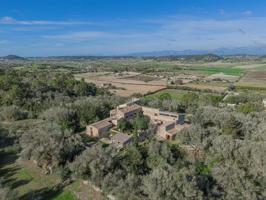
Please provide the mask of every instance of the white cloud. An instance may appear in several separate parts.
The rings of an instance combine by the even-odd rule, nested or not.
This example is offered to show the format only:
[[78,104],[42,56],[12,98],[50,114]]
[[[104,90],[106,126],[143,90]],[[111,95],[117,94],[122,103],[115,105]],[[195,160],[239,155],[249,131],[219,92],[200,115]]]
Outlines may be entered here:
[[[184,50],[187,49],[213,49],[223,47],[237,47],[254,45],[255,40],[257,45],[266,43],[266,17],[261,17],[247,16],[242,13],[238,13],[238,17],[219,17],[219,19],[201,18],[190,16],[172,16],[149,19],[142,19],[123,21],[109,21],[99,28],[84,26],[80,29],[72,29],[72,27],[67,27],[59,32],[55,31],[42,31],[40,36],[39,32],[31,38],[23,33],[22,36],[30,41],[34,39],[34,44],[39,44],[39,49],[50,53],[55,52],[74,54],[81,54],[116,53],[126,53],[138,51],[150,51],[166,49]],[[26,21],[18,21],[8,17],[0,21],[10,24],[26,24]],[[27,21],[28,24],[36,25],[48,24],[48,21]],[[52,28],[58,28],[55,26],[31,26],[33,27],[17,26],[20,28],[26,28],[30,29],[51,27]],[[50,21],[49,24],[59,24],[60,22],[54,22]],[[143,28],[138,28],[140,24]],[[21,45],[24,49],[26,45]],[[65,22],[61,22],[63,25]]]
[[[63,34],[51,35],[45,35],[41,37],[47,39],[60,40],[64,40],[71,41],[69,40],[78,41],[82,41],[95,39],[110,40],[117,40],[126,39],[126,40],[143,38],[145,37],[149,37],[150,33],[148,32],[134,32],[128,31],[124,32],[118,30],[114,32],[92,31],[81,31],[71,32]],[[152,33],[155,34],[157,33]]]
[[44,38],[51,39],[68,40],[84,40],[93,39],[106,36],[109,34],[104,32],[90,31],[83,31],[81,32],[74,32],[58,35],[47,35],[42,37]]
[[[224,47],[243,46],[254,45],[254,40],[262,42],[266,41],[264,37],[266,34],[266,28],[264,25],[266,22],[266,18],[258,18],[252,17],[240,19],[195,19],[179,18],[171,17],[173,18],[159,19],[156,23],[156,18],[151,22],[145,22],[147,25],[151,23],[156,25],[153,29],[130,30],[121,26],[117,29],[112,31],[106,28],[104,32],[100,31],[83,31],[71,32],[63,34],[41,36],[45,39],[51,39],[57,42],[63,41],[68,43],[72,41],[71,45],[82,48],[82,45],[89,46],[91,47],[92,43],[91,42],[96,42],[94,45],[102,47],[103,51],[108,48],[117,51],[135,51],[169,49],[169,48],[178,50],[191,49],[206,49]],[[83,41],[84,43],[78,43],[78,41]],[[89,44],[85,42],[90,42]]]
[[54,21],[36,20],[18,20],[14,18],[9,16],[5,16],[5,17],[0,18],[0,24],[15,25],[71,25],[88,24],[92,24],[92,22],[86,21],[74,21],[70,20],[62,21]]
[[246,16],[252,16],[253,12],[249,10],[247,10],[242,13]]

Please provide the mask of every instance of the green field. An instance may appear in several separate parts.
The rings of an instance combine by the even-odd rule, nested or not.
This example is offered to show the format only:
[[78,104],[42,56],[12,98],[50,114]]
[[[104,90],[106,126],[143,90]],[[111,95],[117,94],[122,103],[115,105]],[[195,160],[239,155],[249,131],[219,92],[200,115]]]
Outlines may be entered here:
[[51,199],[53,200],[75,200],[76,199],[73,194],[69,191],[68,191],[61,193],[61,194],[54,198]]
[[192,67],[187,69],[191,71],[196,71],[211,75],[213,74],[222,73],[226,74],[227,75],[241,76],[244,72],[244,70],[239,68],[225,67],[195,67],[197,68]]
[[189,91],[185,90],[171,89],[166,89],[161,91],[160,91],[156,93],[145,96],[145,99],[149,100],[153,99],[157,99],[164,94],[169,94],[173,100],[175,100],[180,101],[184,95],[190,93],[195,93],[200,95],[198,96],[209,94],[220,96],[222,95],[210,93],[205,92]]

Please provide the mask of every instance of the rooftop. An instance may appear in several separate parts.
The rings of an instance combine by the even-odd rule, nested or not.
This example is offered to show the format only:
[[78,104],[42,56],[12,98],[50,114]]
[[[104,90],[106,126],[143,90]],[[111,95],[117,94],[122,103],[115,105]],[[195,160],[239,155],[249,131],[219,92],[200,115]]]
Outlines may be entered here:
[[117,134],[112,137],[112,140],[120,143],[124,143],[131,139],[133,137],[131,136],[126,134],[120,133]]
[[110,123],[111,118],[106,118],[108,119],[105,119],[101,121],[99,121],[88,126],[92,126],[98,129],[106,127],[112,125],[111,121]]
[[178,117],[180,115],[177,113],[165,111],[160,110],[159,114],[161,115],[165,115],[174,117]]
[[132,105],[127,106],[123,108],[118,109],[121,111],[121,112],[126,113],[139,109],[143,108],[142,107],[136,104],[134,104]]

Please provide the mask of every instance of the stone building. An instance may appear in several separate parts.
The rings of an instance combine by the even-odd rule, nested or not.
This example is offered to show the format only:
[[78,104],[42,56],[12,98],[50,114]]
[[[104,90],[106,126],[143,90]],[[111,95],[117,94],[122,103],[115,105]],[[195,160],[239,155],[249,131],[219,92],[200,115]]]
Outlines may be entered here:
[[123,118],[124,119],[129,120],[135,117],[137,114],[142,112],[142,107],[136,104],[125,104],[118,106],[116,109],[112,110],[111,109],[110,116],[111,118],[115,118],[115,119],[119,120]]
[[108,132],[111,127],[112,129],[113,124],[111,123],[111,119],[110,118],[100,121],[97,122],[87,126],[86,129],[86,134],[93,137],[98,137],[100,138],[105,137]]
[[158,128],[157,132],[158,136],[159,136],[164,139],[169,140],[175,139],[174,138],[177,133],[177,129],[175,128],[176,124],[175,122],[166,122],[164,123],[160,126]]
[[[159,109],[151,108],[138,105],[135,101],[129,103],[120,105],[115,109],[110,111],[110,118],[103,120],[87,126],[87,134],[94,137],[105,137],[108,132],[113,126],[117,126],[119,120],[121,119],[130,120],[134,118],[138,113],[142,113],[150,118],[151,122],[156,128],[156,133],[159,137],[163,139],[172,140],[178,132],[187,127],[187,124],[185,124],[185,114],[175,113],[171,112],[163,111]],[[122,140],[128,137],[128,135],[120,135],[123,133],[112,136],[115,138],[114,143],[119,146],[119,144],[123,146],[127,145],[127,140]],[[115,142],[120,141],[121,142]]]
[[146,107],[142,107],[143,113],[145,115],[150,117],[151,121],[155,124],[157,124],[157,129],[156,133],[160,138],[170,140],[174,139],[175,135],[180,131],[188,125],[184,126],[185,122],[185,114],[176,113],[165,111],[158,109]]

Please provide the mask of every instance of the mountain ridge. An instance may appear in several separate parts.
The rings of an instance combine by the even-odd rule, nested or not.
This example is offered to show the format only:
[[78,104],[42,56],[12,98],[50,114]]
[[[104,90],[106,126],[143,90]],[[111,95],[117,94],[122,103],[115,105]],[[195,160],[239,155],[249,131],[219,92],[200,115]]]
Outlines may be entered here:
[[211,54],[215,54],[220,56],[237,55],[254,55],[259,56],[266,55],[266,45],[261,45],[263,46],[240,47],[228,48],[221,48],[210,50],[191,50],[191,49],[179,51],[177,50],[167,50],[157,51],[137,52],[128,54],[125,56],[145,57],[152,57],[171,56],[183,56],[196,55]]

